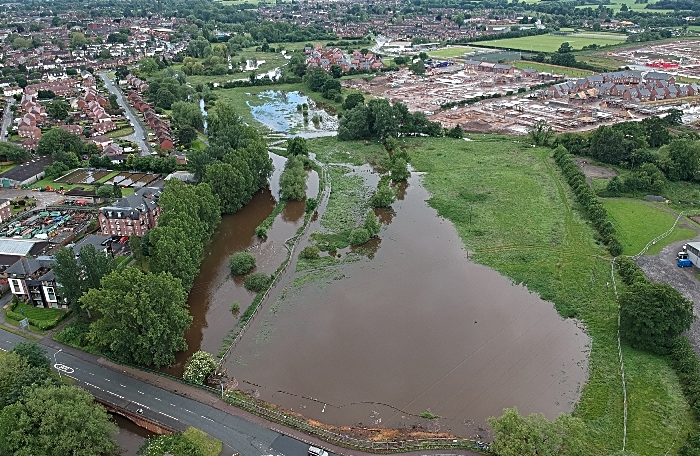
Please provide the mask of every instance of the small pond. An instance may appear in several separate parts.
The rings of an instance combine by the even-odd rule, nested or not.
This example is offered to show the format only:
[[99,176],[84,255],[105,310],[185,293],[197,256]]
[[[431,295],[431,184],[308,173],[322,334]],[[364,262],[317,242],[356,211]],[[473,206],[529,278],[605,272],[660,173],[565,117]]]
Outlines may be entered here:
[[[260,93],[247,102],[254,119],[276,133],[281,133],[292,136],[301,136],[307,138],[325,136],[333,136],[337,133],[338,123],[338,115],[330,114],[325,109],[313,100],[297,91],[289,92],[274,90],[269,90]],[[308,107],[308,115],[304,116],[301,108],[305,103]]]

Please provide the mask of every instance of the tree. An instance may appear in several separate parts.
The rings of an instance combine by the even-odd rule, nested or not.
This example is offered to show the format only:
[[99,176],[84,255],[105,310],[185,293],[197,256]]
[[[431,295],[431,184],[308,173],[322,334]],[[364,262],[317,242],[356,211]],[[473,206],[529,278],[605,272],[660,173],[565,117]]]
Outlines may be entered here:
[[70,40],[72,48],[78,48],[84,46],[87,42],[87,40],[84,34],[79,32],[73,32],[70,36]]
[[700,433],[696,432],[690,435],[689,435],[686,441],[680,449],[678,454],[681,456],[700,456]]
[[197,139],[198,135],[197,130],[193,127],[189,125],[185,125],[181,127],[176,131],[176,136],[179,144],[189,148],[193,141]]
[[423,60],[419,59],[410,65],[409,68],[414,74],[419,75],[424,75],[426,72],[425,66],[425,62]]
[[307,140],[299,136],[287,140],[287,152],[288,156],[308,156],[309,153]]
[[112,186],[112,198],[117,199],[122,198],[123,196],[122,190],[121,186],[114,182]]
[[31,158],[31,154],[27,150],[16,144],[9,142],[0,142],[0,160],[4,161],[19,162],[27,160]]
[[358,92],[352,92],[346,96],[345,101],[344,99],[343,107],[345,110],[349,110],[353,108],[358,105],[364,104],[365,99],[362,93]]
[[96,196],[102,198],[111,198],[113,193],[111,188],[112,187],[103,185],[98,188],[95,191]]
[[391,170],[390,168],[391,176],[392,181],[404,181],[410,177],[410,173],[407,167],[406,161],[402,158],[396,158],[392,161]]
[[115,271],[102,278],[101,289],[90,289],[81,299],[81,303],[89,309],[99,311],[101,317],[90,326],[89,338],[98,348],[108,351],[120,360],[146,365],[162,366],[172,364],[175,360],[174,353],[188,348],[184,335],[193,320],[188,312],[185,293],[181,281],[169,273],[144,273],[134,267],[128,267],[121,271]]
[[700,169],[700,142],[686,139],[679,139],[671,142],[668,147],[668,157],[671,162],[671,166],[667,174],[670,180],[676,181],[683,180],[692,180]]
[[350,231],[349,241],[352,246],[357,246],[362,245],[369,241],[371,236],[367,229],[363,228],[357,228]]
[[138,61],[138,67],[140,71],[149,76],[158,71],[158,65],[154,58],[150,57],[144,57]]
[[154,98],[155,103],[156,107],[159,107],[165,109],[171,109],[173,103],[177,100],[176,95],[171,92],[168,88],[164,87],[160,87],[157,91]]
[[201,181],[205,175],[207,166],[213,163],[214,161],[207,151],[201,150],[193,150],[187,153],[187,169],[193,174],[196,181]]
[[44,350],[35,342],[31,341],[21,342],[14,346],[11,352],[25,359],[29,366],[40,368],[49,370],[50,366],[50,362]]
[[330,70],[332,77],[337,79],[341,77],[343,74],[343,70],[341,66],[337,65],[333,64],[335,65],[331,65]]
[[306,184],[307,174],[300,159],[295,156],[292,156],[286,161],[285,168],[280,177],[280,194],[283,199],[301,201],[306,197]]
[[204,452],[198,443],[190,439],[184,434],[168,434],[166,435],[157,435],[148,439],[137,452],[137,456],[162,456],[166,454],[174,456],[206,456]]
[[569,53],[573,52],[573,48],[571,46],[569,42],[563,42],[557,51],[557,53],[562,54]]
[[16,454],[56,456],[72,455],[79,456],[88,456],[98,454],[110,455],[118,453],[118,447],[113,437],[117,432],[116,426],[110,422],[109,415],[103,407],[94,403],[91,395],[82,389],[71,386],[47,386],[33,388],[17,402],[4,408],[0,413],[0,425],[4,431],[0,435],[0,454]]
[[185,126],[190,126],[197,130],[203,129],[203,118],[202,113],[198,104],[190,102],[178,101],[171,104],[172,112],[171,116],[176,124],[181,128]]
[[271,285],[273,277],[263,272],[255,272],[250,274],[246,277],[244,281],[244,285],[247,290],[252,291],[258,293],[265,291]]
[[384,179],[380,179],[377,190],[372,197],[370,202],[372,206],[376,208],[383,207],[388,207],[394,202],[395,196],[394,191],[390,188],[388,184],[388,180]]
[[206,167],[205,182],[209,183],[213,191],[219,198],[222,213],[234,213],[249,201],[250,196],[246,192],[246,184],[244,176],[230,164],[226,163],[215,163]]
[[218,364],[213,355],[209,353],[200,350],[191,355],[186,364],[183,375],[183,379],[190,382],[201,385],[205,382],[208,376],[217,369]]
[[42,135],[37,144],[37,154],[42,155],[52,154],[55,163],[60,162],[71,168],[76,167],[78,163],[78,157],[82,154],[85,144],[81,136],[67,131],[60,128],[54,127]]
[[560,414],[554,421],[550,421],[542,414],[532,414],[527,417],[522,417],[516,408],[505,409],[502,417],[496,418],[492,417],[487,420],[494,432],[495,437],[490,449],[496,456],[560,456],[587,455],[584,433],[585,426],[582,420],[566,414]]
[[458,123],[456,126],[451,129],[447,131],[446,136],[452,138],[458,139],[462,139],[463,137],[463,130],[462,130],[460,125]]
[[97,251],[93,245],[87,244],[80,249],[79,255],[79,259],[82,271],[82,275],[84,282],[83,289],[88,290],[100,287],[101,278],[113,271],[116,265],[115,260],[101,251]]
[[554,134],[554,131],[550,124],[545,120],[540,119],[536,121],[533,125],[528,128],[528,133],[533,142],[538,146],[542,146],[547,145]]
[[234,253],[230,260],[230,267],[232,274],[237,275],[242,275],[247,273],[254,268],[256,263],[255,258],[252,254],[247,251]]
[[370,237],[377,235],[380,231],[381,225],[374,211],[370,209],[367,213],[363,227],[369,233]]
[[675,339],[689,328],[694,319],[692,303],[671,286],[663,283],[649,283],[644,282],[633,284],[628,290],[620,295],[620,327],[621,335],[630,342],[633,346],[662,354],[668,352]]
[[674,108],[667,110],[666,115],[663,119],[667,125],[672,126],[676,126],[681,124],[682,122],[683,110]]
[[56,261],[52,269],[56,277],[56,282],[60,284],[61,294],[71,305],[74,311],[78,310],[81,308],[79,299],[85,291],[81,276],[81,269],[74,254],[72,249],[64,247],[58,250],[55,255]]

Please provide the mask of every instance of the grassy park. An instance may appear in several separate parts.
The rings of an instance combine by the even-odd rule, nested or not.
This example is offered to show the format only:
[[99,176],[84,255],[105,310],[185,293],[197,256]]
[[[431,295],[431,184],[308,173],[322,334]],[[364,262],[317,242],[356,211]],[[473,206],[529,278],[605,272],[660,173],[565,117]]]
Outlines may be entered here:
[[[657,236],[665,232],[673,226],[676,218],[670,213],[650,203],[632,200],[615,200],[610,199],[602,201],[608,213],[610,220],[617,230],[618,238],[623,246],[625,255],[636,255],[644,248],[646,244]],[[677,241],[693,238],[696,234],[694,230],[686,228],[677,228],[667,237],[649,248],[648,254],[657,254],[665,246]]]
[[[424,183],[433,196],[429,202],[441,215],[452,221],[474,260],[491,267],[553,302],[562,315],[575,316],[582,321],[592,339],[588,381],[574,410],[587,424],[587,440],[591,445],[592,454],[611,454],[622,446],[622,395],[616,339],[617,323],[616,303],[612,291],[606,285],[610,280],[610,266],[603,248],[595,242],[591,227],[575,211],[570,192],[550,158],[551,149],[531,148],[524,142],[493,135],[472,135],[473,142],[442,139],[426,139],[412,144],[412,164],[417,170],[426,172]],[[670,449],[674,454],[679,449],[675,435],[685,435],[695,424],[673,371],[664,358],[623,345],[628,387],[628,422],[627,449],[642,455],[658,455]],[[473,217],[464,217],[472,211]]]
[[594,44],[601,46],[616,45],[624,42],[626,39],[626,35],[601,32],[592,32],[590,33],[580,33],[562,36],[549,34],[516,38],[510,38],[497,40],[481,41],[477,44],[491,47],[536,52],[556,52],[563,42],[568,42],[574,50],[579,50],[586,46]]
[[475,52],[473,48],[465,46],[451,46],[433,51],[429,51],[428,54],[430,57],[441,58],[451,58],[460,57],[467,53]]

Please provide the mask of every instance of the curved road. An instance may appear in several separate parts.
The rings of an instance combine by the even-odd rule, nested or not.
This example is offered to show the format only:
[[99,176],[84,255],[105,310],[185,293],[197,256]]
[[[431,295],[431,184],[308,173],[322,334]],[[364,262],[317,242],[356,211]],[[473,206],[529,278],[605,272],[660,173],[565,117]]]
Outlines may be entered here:
[[141,155],[149,155],[151,152],[150,148],[144,139],[146,136],[146,132],[144,127],[140,120],[134,113],[121,90],[116,86],[108,76],[107,73],[101,72],[99,74],[109,92],[116,95],[119,104],[124,110],[126,116],[134,127],[133,141],[137,144]]
[[[306,456],[309,444],[319,446],[342,456],[361,456],[370,454],[337,447],[289,428],[271,423],[226,404],[201,389],[170,381],[172,385],[178,388],[171,391],[146,382],[127,374],[126,367],[112,364],[97,356],[69,347],[46,338],[40,342],[50,359],[55,370],[74,379],[80,384],[112,395],[121,402],[130,401],[133,407],[142,409],[144,416],[167,421],[175,420],[185,425],[201,429],[220,440],[227,446],[234,449],[243,456]],[[481,456],[477,453],[461,450],[428,450],[404,454],[407,456]],[[27,339],[0,329],[0,350],[11,350],[14,345]],[[157,383],[168,384],[167,378],[158,377]],[[182,395],[195,396],[201,394],[198,401]]]

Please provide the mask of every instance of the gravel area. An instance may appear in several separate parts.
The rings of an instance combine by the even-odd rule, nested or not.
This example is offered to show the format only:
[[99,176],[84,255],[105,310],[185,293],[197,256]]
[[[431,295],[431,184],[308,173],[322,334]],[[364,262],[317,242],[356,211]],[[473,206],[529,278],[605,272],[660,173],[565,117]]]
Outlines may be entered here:
[[33,197],[38,200],[37,207],[42,207],[55,204],[64,197],[60,193],[44,191],[46,192],[33,191],[28,189],[18,189],[0,188],[0,199],[9,199],[11,200],[20,197]]
[[[677,242],[663,248],[659,254],[642,256],[635,261],[651,281],[670,284],[694,303],[694,313],[697,318],[688,333],[689,338],[696,352],[700,357],[700,282],[696,276],[700,271],[698,267],[678,268],[676,261],[676,255],[688,240]],[[700,241],[699,236],[690,241]]]

